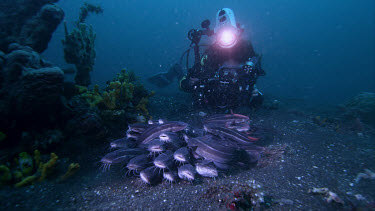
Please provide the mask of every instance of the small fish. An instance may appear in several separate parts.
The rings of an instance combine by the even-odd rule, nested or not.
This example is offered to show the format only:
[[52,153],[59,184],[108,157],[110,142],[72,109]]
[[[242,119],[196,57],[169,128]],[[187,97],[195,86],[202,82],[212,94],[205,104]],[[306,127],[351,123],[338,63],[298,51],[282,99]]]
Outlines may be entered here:
[[178,134],[171,132],[162,132],[164,133],[160,134],[159,139],[165,142],[166,143],[166,147],[171,150],[174,151],[179,148],[183,146],[185,143],[180,139]]
[[160,139],[156,139],[152,141],[148,144],[148,151],[150,151],[152,153],[160,153],[164,151],[165,151],[165,146],[164,141],[163,143]]
[[142,170],[148,167],[150,164],[148,156],[143,154],[144,155],[139,155],[135,157],[130,160],[129,161],[126,167],[130,170],[128,171],[133,171],[137,172]]
[[139,138],[140,134],[132,131],[128,131],[130,132],[127,132],[126,136],[127,138],[137,140]]
[[112,164],[125,163],[126,163],[131,159],[136,156],[145,152],[144,150],[139,148],[134,148],[136,149],[120,149],[109,153],[104,156],[100,161],[102,164],[103,162],[103,169],[104,171],[108,169],[109,169]]
[[188,126],[186,123],[182,122],[175,121],[171,121],[160,125],[154,125],[147,129],[141,134],[137,140],[137,144],[146,144],[150,142],[156,138],[161,134],[164,132],[177,132],[183,130]]
[[254,142],[258,140],[258,138],[248,136],[237,131],[223,127],[218,127],[211,125],[204,125],[204,129],[208,132],[215,135],[219,136],[223,138],[227,138],[237,142],[241,144],[252,144],[252,142]]
[[175,160],[180,162],[181,163],[188,163],[190,161],[191,157],[189,151],[187,147],[182,147],[175,151],[174,156],[174,158]]
[[160,140],[168,143],[173,142],[179,139],[178,134],[171,132],[162,132],[159,136],[159,138]]
[[110,143],[110,147],[113,148],[132,148],[136,147],[136,143],[132,140],[127,138],[128,137],[123,137],[125,138],[122,138],[115,140],[111,142]]
[[198,154],[194,151],[190,152],[192,153],[194,159],[198,160],[201,159],[205,159],[203,157]]
[[141,133],[145,130],[151,126],[152,125],[141,123],[135,123],[133,124],[129,124],[128,127],[128,132],[133,131],[131,132]]
[[160,119],[158,120],[158,124],[163,124],[167,122],[166,120]]
[[211,135],[204,135],[206,136],[195,138],[193,138],[187,139],[188,146],[192,148],[196,148],[195,153],[202,157],[206,159],[214,162],[227,163],[233,162],[236,158],[237,148],[228,144],[226,141],[223,141]]
[[215,166],[210,162],[202,162],[200,163],[196,163],[195,168],[198,174],[199,174],[204,177],[216,177],[218,176],[218,172]]
[[153,185],[157,184],[162,181],[162,177],[161,173],[158,172],[160,171],[156,171],[155,166],[153,166],[145,169],[140,172],[140,177],[143,182],[147,184]]
[[159,155],[153,162],[156,167],[162,169],[166,169],[170,170],[174,165],[173,160],[173,152],[169,150],[168,150],[164,153]]
[[177,182],[179,178],[178,175],[179,174],[175,171],[164,171],[163,174],[164,181],[165,180],[170,183]]
[[163,124],[167,121],[166,120],[160,119],[158,120],[153,120],[155,121],[151,120],[148,120],[148,124],[150,125],[157,124],[161,125],[159,124]]
[[217,162],[213,162],[216,167],[223,170],[226,170],[232,167],[232,165],[230,164]]
[[178,175],[181,179],[189,181],[193,181],[195,178],[196,171],[195,168],[191,165],[189,164],[185,164],[187,165],[184,165],[178,168]]
[[198,114],[199,116],[204,117],[208,114],[206,112],[200,111]]
[[238,114],[218,114],[208,117],[204,122],[204,124],[214,123],[217,124],[225,124],[229,122],[232,123],[239,123],[248,122],[250,121],[248,116],[246,116]]
[[250,126],[248,122],[238,123],[231,123],[229,122],[225,124],[225,127],[229,129],[234,129],[240,132],[245,132],[250,130]]

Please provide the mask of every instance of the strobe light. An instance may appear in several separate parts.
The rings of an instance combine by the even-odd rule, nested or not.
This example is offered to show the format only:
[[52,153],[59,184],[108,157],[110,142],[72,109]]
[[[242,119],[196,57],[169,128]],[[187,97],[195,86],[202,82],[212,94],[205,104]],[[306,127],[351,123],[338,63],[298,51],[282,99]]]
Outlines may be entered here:
[[223,29],[218,33],[217,42],[220,47],[225,48],[229,48],[233,47],[236,43],[237,42],[237,38],[236,31],[233,29]]
[[239,36],[239,32],[233,11],[231,9],[227,8],[223,8],[217,12],[216,19],[216,25],[214,29],[214,33],[216,34],[216,41],[219,46],[223,48],[230,48],[234,46],[237,42]]

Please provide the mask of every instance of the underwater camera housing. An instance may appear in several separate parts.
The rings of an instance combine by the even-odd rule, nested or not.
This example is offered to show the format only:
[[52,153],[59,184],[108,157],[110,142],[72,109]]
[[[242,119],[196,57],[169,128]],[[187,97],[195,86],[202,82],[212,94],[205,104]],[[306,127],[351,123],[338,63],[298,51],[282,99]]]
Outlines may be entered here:
[[260,67],[258,63],[260,59],[257,57],[250,58],[246,63],[236,65],[228,64],[224,64],[216,71],[211,76],[199,81],[199,83],[194,86],[193,98],[195,103],[202,106],[206,105],[215,106],[221,108],[229,107],[233,107],[237,106],[241,104],[246,104],[249,100],[252,91],[257,77],[260,75],[259,70]]
[[197,45],[198,45],[203,34],[204,35],[211,36],[215,32],[209,28],[210,24],[210,22],[207,18],[207,20],[202,21],[201,26],[204,30],[200,30],[194,29],[189,30],[188,35],[188,39],[193,43]]

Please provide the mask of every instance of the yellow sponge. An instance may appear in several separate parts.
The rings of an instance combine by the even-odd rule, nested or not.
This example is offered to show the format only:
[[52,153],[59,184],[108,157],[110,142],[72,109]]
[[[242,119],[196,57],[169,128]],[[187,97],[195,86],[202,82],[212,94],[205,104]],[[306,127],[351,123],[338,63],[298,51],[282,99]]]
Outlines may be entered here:
[[20,182],[15,184],[15,187],[21,187],[29,185],[36,181],[38,178],[38,176],[34,175],[30,176],[29,176],[24,179]]
[[39,169],[41,172],[41,178],[40,176],[39,181],[41,181],[45,179],[49,174],[51,174],[56,164],[58,157],[55,153],[51,153],[51,155],[50,160],[46,163],[45,164],[41,163],[39,167]]
[[80,168],[80,167],[79,163],[71,163],[68,168],[67,172],[62,176],[61,175],[60,181],[63,181],[67,179],[76,173]]

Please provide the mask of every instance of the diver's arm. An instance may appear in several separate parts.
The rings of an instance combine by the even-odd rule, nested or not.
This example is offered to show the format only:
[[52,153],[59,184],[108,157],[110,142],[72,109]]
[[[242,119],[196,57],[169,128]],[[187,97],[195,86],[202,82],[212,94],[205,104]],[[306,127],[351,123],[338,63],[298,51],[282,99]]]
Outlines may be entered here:
[[187,74],[181,78],[181,79],[179,82],[179,88],[184,91],[187,92],[192,92],[193,90],[194,85],[199,81],[200,76],[199,70],[198,72],[196,66],[193,66],[193,67],[189,69]]
[[254,49],[252,43],[249,41],[247,41],[246,46],[246,50],[247,48],[246,52],[247,58],[258,57],[257,68],[256,66],[257,70],[257,76],[262,76],[266,75],[265,71],[264,71],[261,66],[262,55],[257,54]]
[[182,91],[189,92],[188,81],[187,77],[186,76],[186,75],[182,77],[179,82],[179,87]]
[[197,78],[192,78],[187,75],[186,75],[184,76],[183,76],[181,80],[179,82],[179,88],[183,91],[188,92],[192,92],[193,90],[194,84],[198,81],[200,80]]

